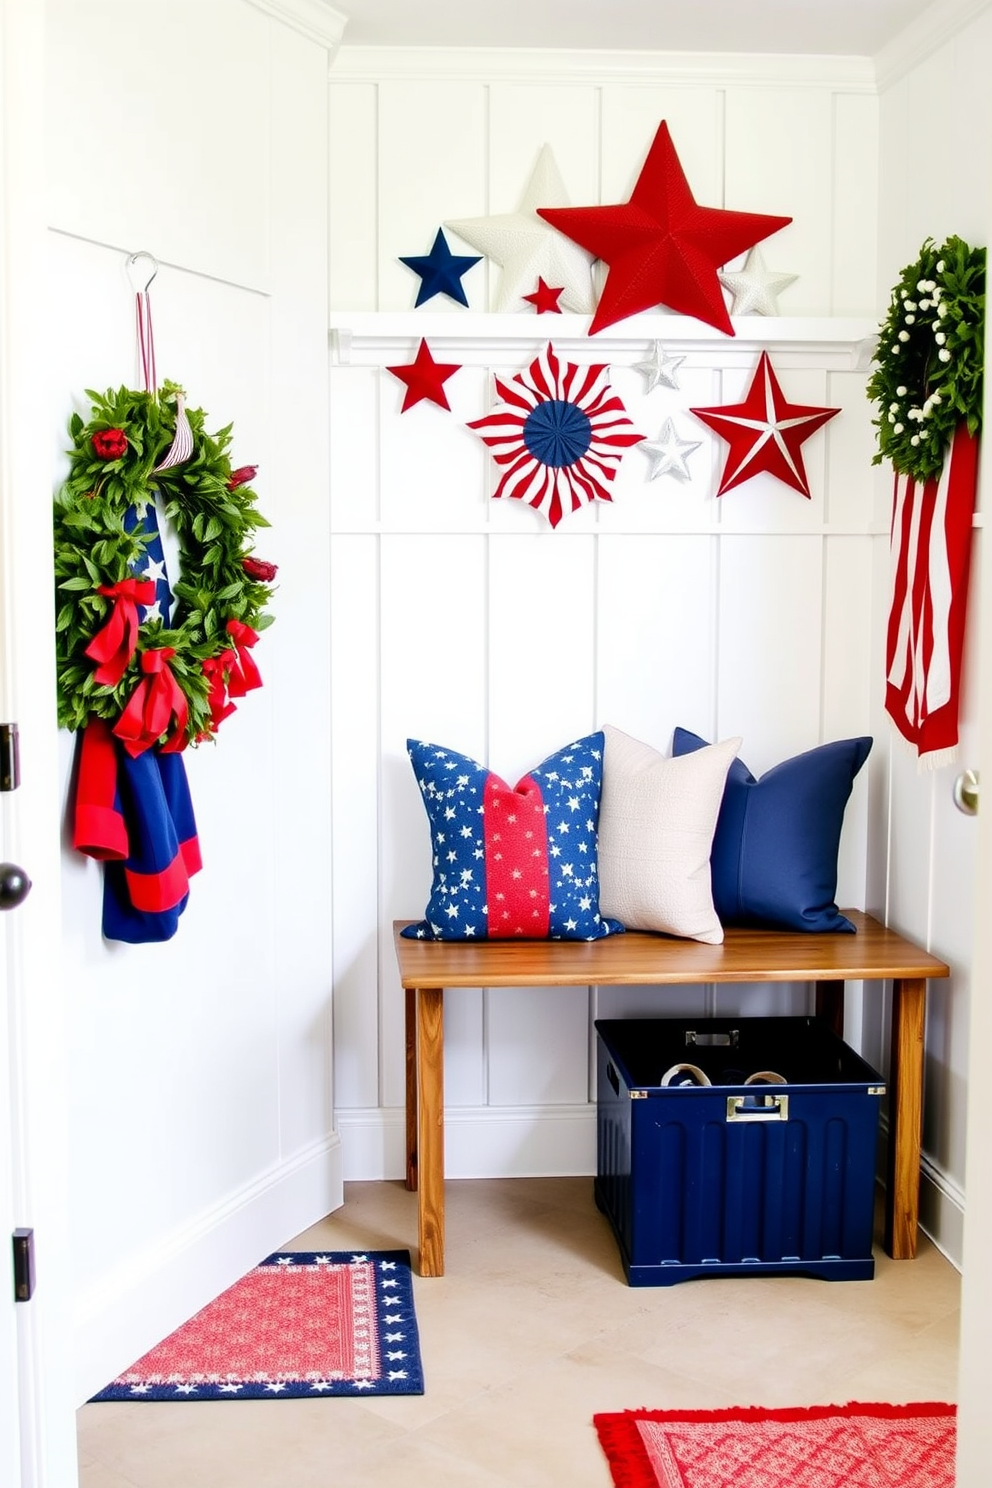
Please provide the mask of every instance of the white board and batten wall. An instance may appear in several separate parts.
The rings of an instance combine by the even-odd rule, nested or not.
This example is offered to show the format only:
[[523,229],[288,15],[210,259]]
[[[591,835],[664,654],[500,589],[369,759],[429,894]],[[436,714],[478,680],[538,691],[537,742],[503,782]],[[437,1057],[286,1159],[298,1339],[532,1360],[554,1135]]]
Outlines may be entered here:
[[[873,585],[879,534],[887,532],[886,492],[870,465],[873,446],[861,339],[875,328],[878,100],[867,64],[803,59],[588,59],[566,54],[367,53],[343,47],[331,71],[331,443],[335,1093],[347,1177],[399,1176],[403,1170],[403,1010],[390,922],[422,914],[430,882],[429,831],[404,741],[423,737],[485,761],[511,783],[568,740],[610,723],[668,752],[676,724],[713,738],[742,735],[741,756],[755,773],[826,740],[871,732],[878,742],[849,803],[841,859],[840,902],[868,908],[868,820],[883,820],[888,748],[871,659],[879,622]],[[494,316],[499,269],[481,262],[463,277],[468,309],[438,297],[411,314],[419,281],[398,258],[426,252],[444,220],[516,210],[542,146],[550,143],[573,205],[626,200],[660,120],[666,120],[691,187],[700,203],[795,217],[761,246],[769,268],[798,276],[778,302],[783,318],[739,317],[734,340],[677,317],[644,316],[589,339],[577,317]],[[594,1172],[593,1019],[618,1014],[806,1011],[808,988],[775,986],[746,996],[735,989],[625,989],[463,990],[446,997],[446,1170],[449,1177]],[[634,448],[624,456],[611,503],[581,510],[552,531],[531,509],[490,499],[497,478],[484,445],[465,424],[490,406],[493,376],[521,371],[548,341],[572,361],[605,361],[636,429],[654,440],[669,415],[682,439],[699,441],[687,481],[649,478],[646,454]],[[765,476],[715,498],[725,448],[687,410],[741,398],[764,345],[791,401],[843,410],[804,446],[812,500]],[[383,368],[410,361],[423,334],[438,360],[464,364],[446,386],[451,412],[424,402],[401,414],[403,385]],[[678,390],[647,388],[636,366],[656,339],[684,358]],[[852,1026],[861,1033],[860,1002],[851,994]],[[448,231],[454,253],[475,251]]]
[[[683,439],[701,439],[689,482],[649,481],[643,453],[625,455],[612,506],[581,512],[552,533],[535,516],[489,500],[497,478],[484,447],[464,426],[493,400],[491,373],[520,371],[560,324],[547,315],[528,342],[489,332],[482,316],[496,305],[499,269],[482,263],[465,274],[468,311],[439,297],[410,315],[418,283],[398,258],[426,252],[444,220],[515,210],[542,145],[551,144],[573,206],[626,199],[658,123],[665,118],[697,201],[790,215],[795,222],[761,245],[768,267],[799,276],[779,298],[783,316],[874,328],[886,310],[889,287],[927,235],[987,240],[989,7],[973,0],[929,9],[872,64],[840,59],[379,51],[342,47],[331,72],[331,439],[335,1028],[337,1115],[349,1177],[398,1176],[402,1171],[402,1002],[391,944],[390,921],[421,914],[430,880],[428,828],[405,752],[406,736],[427,737],[484,760],[510,781],[570,737],[610,722],[665,750],[678,723],[711,737],[742,734],[741,756],[757,774],[785,756],[830,739],[866,731],[876,742],[847,809],[838,899],[875,912],[952,963],[952,977],[929,1002],[922,1195],[924,1227],[960,1263],[974,827],[951,806],[952,769],[922,776],[882,712],[891,475],[869,464],[874,447],[863,372],[852,346],[798,350],[781,327],[755,316],[735,343],[687,347],[680,391],[647,394],[633,365],[667,329],[609,328],[607,355],[573,336],[566,345],[576,360],[606,359],[635,424],[653,438],[670,412]],[[447,1174],[588,1172],[595,1161],[590,1066],[595,1016],[657,1012],[659,999],[645,990],[478,991],[446,998]],[[714,498],[722,447],[685,410],[739,397],[763,334],[789,398],[844,410],[805,446],[812,502],[764,478]],[[420,315],[437,358],[467,364],[447,385],[451,414],[425,403],[401,415],[402,386],[381,367],[413,358]],[[744,1002],[729,988],[666,994],[665,1008],[703,1012],[805,1010],[808,989],[768,989]],[[847,995],[849,1036],[886,1069],[887,996]],[[960,766],[975,756],[975,621],[966,654]],[[948,151],[948,131],[970,149]],[[449,232],[454,252],[475,251]]]

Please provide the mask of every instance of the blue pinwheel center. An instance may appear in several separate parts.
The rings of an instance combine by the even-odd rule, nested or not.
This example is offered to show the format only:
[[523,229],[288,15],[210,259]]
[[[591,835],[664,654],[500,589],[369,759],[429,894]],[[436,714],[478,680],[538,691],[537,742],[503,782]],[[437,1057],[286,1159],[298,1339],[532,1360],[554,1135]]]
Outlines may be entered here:
[[588,415],[575,403],[557,399],[540,402],[525,419],[522,436],[529,453],[543,465],[555,467],[572,466],[586,454],[592,441],[592,426]]

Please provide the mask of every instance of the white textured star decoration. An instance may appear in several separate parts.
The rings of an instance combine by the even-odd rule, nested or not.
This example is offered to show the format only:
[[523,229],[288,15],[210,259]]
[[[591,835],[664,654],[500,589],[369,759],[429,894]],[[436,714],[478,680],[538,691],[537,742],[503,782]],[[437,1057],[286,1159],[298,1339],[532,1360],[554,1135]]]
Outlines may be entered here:
[[444,225],[502,268],[495,308],[497,312],[527,309],[525,297],[535,291],[541,278],[549,285],[562,286],[561,307],[574,313],[591,314],[596,304],[592,276],[593,257],[537,215],[537,207],[562,207],[570,204],[551,146],[544,144],[517,212],[481,217],[446,221]]
[[754,246],[748,253],[742,269],[738,271],[721,271],[718,277],[723,286],[732,296],[731,313],[737,315],[756,314],[776,316],[780,313],[776,296],[796,280],[797,275],[770,271],[766,266],[760,248]]
[[656,442],[645,440],[638,446],[648,454],[651,464],[648,479],[653,480],[663,475],[671,475],[684,482],[692,479],[687,464],[688,456],[700,447],[700,442],[684,441],[678,436],[673,419],[669,417],[665,421]]
[[678,369],[685,360],[685,356],[670,356],[660,342],[655,342],[651,357],[644,361],[633,364],[635,370],[642,372],[645,376],[647,393],[659,386],[675,390],[679,389]]

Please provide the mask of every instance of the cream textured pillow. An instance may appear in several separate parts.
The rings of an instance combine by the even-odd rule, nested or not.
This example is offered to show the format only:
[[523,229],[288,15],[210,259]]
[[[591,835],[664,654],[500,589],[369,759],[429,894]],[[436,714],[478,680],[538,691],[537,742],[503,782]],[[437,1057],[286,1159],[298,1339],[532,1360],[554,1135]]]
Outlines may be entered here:
[[666,757],[648,745],[608,725],[604,728],[605,744],[599,830],[600,913],[619,920],[627,929],[653,931],[714,944],[724,941],[723,928],[714,909],[710,868],[710,853],[728,770],[743,741],[734,737],[678,757]]

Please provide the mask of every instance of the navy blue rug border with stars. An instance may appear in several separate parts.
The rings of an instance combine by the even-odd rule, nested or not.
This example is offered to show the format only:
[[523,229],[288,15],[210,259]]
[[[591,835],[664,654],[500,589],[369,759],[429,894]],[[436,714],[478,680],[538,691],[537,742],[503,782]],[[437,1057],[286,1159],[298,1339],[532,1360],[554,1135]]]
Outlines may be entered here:
[[347,1396],[419,1395],[425,1392],[418,1326],[415,1312],[410,1254],[408,1250],[372,1251],[293,1251],[288,1249],[271,1254],[255,1268],[325,1265],[329,1267],[365,1263],[373,1267],[374,1299],[370,1312],[374,1318],[377,1369],[358,1372],[351,1378],[309,1376],[291,1380],[282,1374],[253,1379],[232,1375],[219,1376],[190,1373],[170,1378],[141,1371],[141,1359],[94,1396],[88,1403],[313,1398]]

